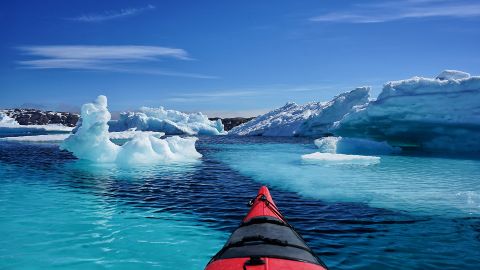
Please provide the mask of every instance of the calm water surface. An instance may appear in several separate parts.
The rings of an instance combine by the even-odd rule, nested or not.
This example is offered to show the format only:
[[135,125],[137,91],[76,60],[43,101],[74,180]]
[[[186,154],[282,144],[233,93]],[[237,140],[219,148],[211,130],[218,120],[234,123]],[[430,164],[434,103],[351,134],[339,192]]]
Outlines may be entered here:
[[450,158],[412,155],[382,156],[380,164],[367,166],[323,163],[315,164],[302,162],[300,155],[316,151],[311,140],[294,138],[259,138],[201,137],[196,147],[204,156],[200,162],[192,164],[162,165],[134,168],[94,165],[79,161],[53,144],[33,144],[0,142],[0,255],[0,269],[45,269],[56,268],[79,269],[202,269],[211,256],[221,247],[231,231],[236,227],[248,209],[246,203],[256,192],[261,184],[268,184],[275,200],[284,214],[331,269],[478,269],[480,260],[480,160],[472,158]]

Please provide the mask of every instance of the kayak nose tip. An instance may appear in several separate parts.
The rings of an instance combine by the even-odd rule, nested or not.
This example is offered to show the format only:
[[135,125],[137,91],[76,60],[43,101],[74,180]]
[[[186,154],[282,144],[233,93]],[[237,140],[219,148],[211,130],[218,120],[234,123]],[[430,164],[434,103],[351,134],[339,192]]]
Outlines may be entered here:
[[267,186],[263,185],[264,186],[261,186],[258,192],[258,194],[266,194],[266,193],[270,194],[269,190]]
[[269,190],[267,186],[261,186],[258,192],[258,195],[256,196],[264,195],[268,201],[272,201],[272,198]]

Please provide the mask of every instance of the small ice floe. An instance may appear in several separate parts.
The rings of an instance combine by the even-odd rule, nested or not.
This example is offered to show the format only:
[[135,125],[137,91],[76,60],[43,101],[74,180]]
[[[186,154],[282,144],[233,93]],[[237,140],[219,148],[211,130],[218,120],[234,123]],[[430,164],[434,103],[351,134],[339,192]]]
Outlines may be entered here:
[[302,159],[306,161],[321,162],[325,162],[337,164],[353,164],[368,165],[375,164],[379,163],[381,158],[376,156],[349,155],[345,154],[324,153],[318,152],[310,154],[302,155]]
[[24,136],[10,137],[0,138],[0,140],[6,141],[27,142],[31,142],[52,143],[58,143],[63,141],[71,135],[69,134],[50,134],[48,135],[42,135],[28,136]]
[[143,164],[171,162],[185,162],[194,161],[201,157],[201,154],[196,151],[195,144],[197,138],[193,137],[182,138],[177,136],[170,137],[163,139],[157,137],[163,133],[150,133],[131,131],[117,134],[117,138],[126,138],[133,134],[133,139],[120,146],[109,140],[114,137],[108,131],[109,128],[108,123],[111,117],[110,113],[107,108],[107,98],[104,96],[100,96],[92,103],[83,104],[81,112],[81,121],[75,133],[71,135],[61,144],[60,148],[70,151],[78,158],[95,162],[125,164],[129,165],[139,163]]
[[371,156],[373,155],[377,155],[397,153],[401,151],[399,148],[390,146],[387,142],[378,142],[364,139],[333,137],[325,137],[313,141],[320,151],[310,154],[302,155],[302,160],[309,161],[338,164],[353,164],[370,165],[379,163],[381,158],[377,156]]
[[394,147],[390,146],[387,142],[379,142],[371,140],[355,138],[348,138],[330,136],[314,140],[314,144],[319,148],[320,152],[333,153],[350,154],[373,155],[380,155],[398,153],[402,150],[398,147]]

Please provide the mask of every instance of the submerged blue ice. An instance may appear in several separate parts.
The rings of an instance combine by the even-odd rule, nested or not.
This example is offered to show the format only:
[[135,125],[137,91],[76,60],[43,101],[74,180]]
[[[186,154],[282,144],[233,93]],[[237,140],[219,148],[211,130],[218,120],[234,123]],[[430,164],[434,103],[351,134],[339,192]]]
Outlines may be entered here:
[[[317,150],[313,144],[266,143],[239,145],[221,145],[222,150],[217,154],[219,159],[232,168],[260,183],[295,192],[308,198],[312,198],[335,202],[340,201],[366,203],[372,206],[377,207],[407,211],[414,213],[462,216],[466,214],[480,215],[480,175],[479,164],[478,160],[462,159],[454,159],[438,157],[397,155],[379,155],[381,162],[372,162],[368,158],[362,162],[355,160],[344,160],[340,162],[333,157],[321,163],[304,162],[300,156],[312,153]],[[356,152],[350,145],[349,153],[357,156],[365,153],[361,146]]]

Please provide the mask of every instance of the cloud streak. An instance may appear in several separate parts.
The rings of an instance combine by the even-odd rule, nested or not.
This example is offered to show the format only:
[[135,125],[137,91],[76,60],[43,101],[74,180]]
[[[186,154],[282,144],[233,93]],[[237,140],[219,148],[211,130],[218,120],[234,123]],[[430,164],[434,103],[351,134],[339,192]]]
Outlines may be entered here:
[[356,4],[351,11],[344,11],[332,12],[309,18],[310,21],[315,22],[353,23],[378,23],[395,21],[407,19],[421,19],[441,17],[452,18],[467,18],[480,17],[480,3],[476,2],[468,2],[456,0],[405,0],[407,1],[385,2],[374,4]]
[[79,45],[48,45],[44,46],[22,46],[17,48],[25,56],[31,58],[25,60],[17,61],[21,68],[30,69],[63,69],[104,71],[130,73],[157,75],[209,79],[217,78],[214,76],[192,73],[179,72],[149,67],[139,67],[137,68],[125,67],[126,65],[150,63],[156,63],[164,59],[181,60],[179,61],[192,60],[186,51],[182,49],[156,46],[138,46],[134,45],[114,46],[109,45],[103,46]]
[[148,5],[144,7],[134,8],[128,8],[117,10],[112,10],[106,11],[102,13],[96,14],[84,14],[77,17],[69,18],[67,19],[69,20],[81,22],[94,23],[117,19],[134,16],[138,15],[147,11],[155,10],[155,6],[151,5]]
[[187,52],[183,49],[153,46],[138,46],[134,45],[114,46],[98,46],[76,45],[49,45],[45,46],[22,46],[17,48],[24,54],[28,55],[56,59],[67,59],[90,60],[153,60],[161,58],[174,58],[182,60],[188,60],[190,59]]

